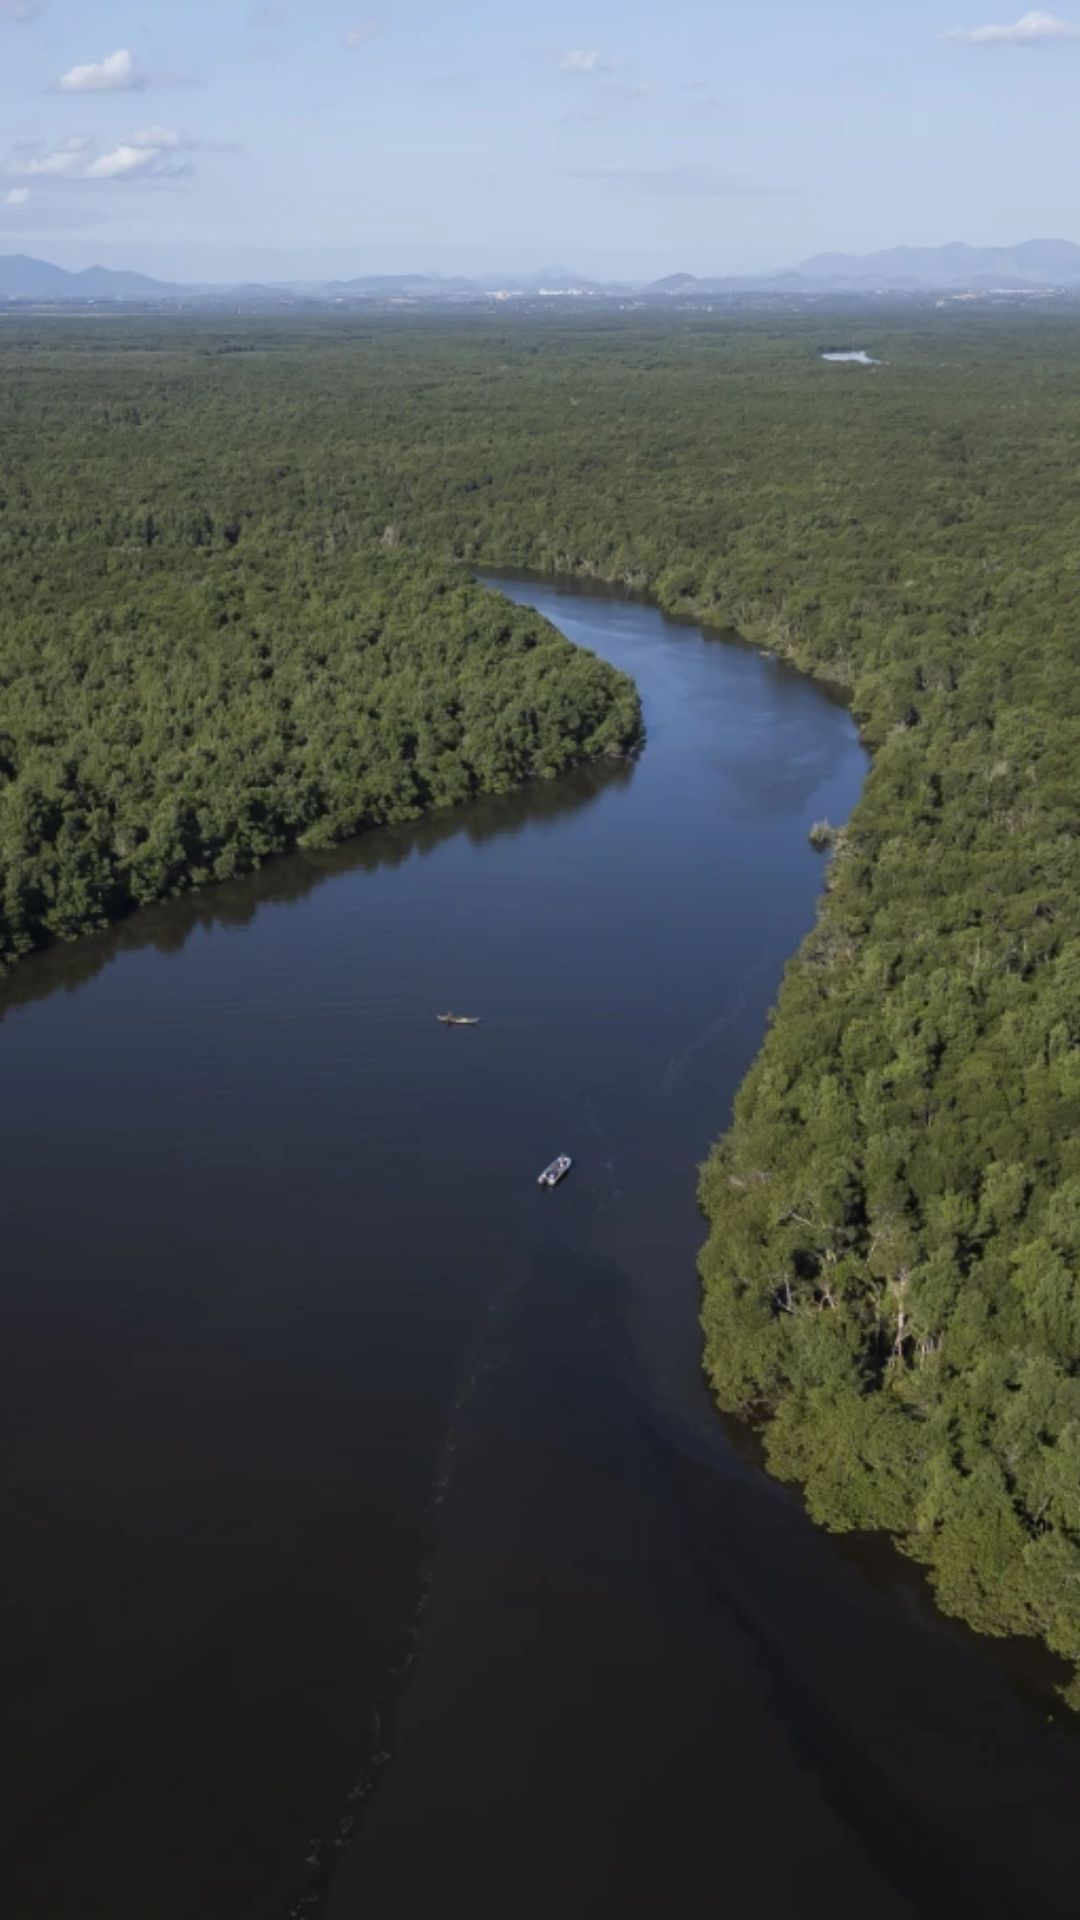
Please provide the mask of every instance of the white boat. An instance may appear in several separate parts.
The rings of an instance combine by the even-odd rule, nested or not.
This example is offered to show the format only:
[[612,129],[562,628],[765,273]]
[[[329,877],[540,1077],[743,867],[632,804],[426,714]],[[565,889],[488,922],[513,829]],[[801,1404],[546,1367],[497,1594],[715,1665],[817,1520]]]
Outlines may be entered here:
[[573,1162],[570,1156],[561,1153],[538,1177],[539,1186],[555,1187],[571,1169]]

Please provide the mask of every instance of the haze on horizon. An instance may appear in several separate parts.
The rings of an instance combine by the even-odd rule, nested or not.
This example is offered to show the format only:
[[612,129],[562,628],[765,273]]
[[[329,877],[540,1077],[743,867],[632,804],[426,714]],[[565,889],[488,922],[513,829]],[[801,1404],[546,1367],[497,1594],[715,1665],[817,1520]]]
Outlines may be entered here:
[[188,0],[181,10],[137,0],[0,0],[0,253],[29,252],[77,269],[98,262],[180,279],[301,278],[384,271],[521,272],[555,259],[582,273],[622,276],[765,271],[821,250],[867,251],[897,244],[1008,244],[1028,235],[1077,235],[1073,114],[1080,69],[1080,16],[1012,9],[996,0],[915,0],[880,17],[859,0],[765,0],[752,10],[681,0],[633,13],[613,0],[554,0],[543,12],[481,0],[400,0],[380,13],[378,0]]

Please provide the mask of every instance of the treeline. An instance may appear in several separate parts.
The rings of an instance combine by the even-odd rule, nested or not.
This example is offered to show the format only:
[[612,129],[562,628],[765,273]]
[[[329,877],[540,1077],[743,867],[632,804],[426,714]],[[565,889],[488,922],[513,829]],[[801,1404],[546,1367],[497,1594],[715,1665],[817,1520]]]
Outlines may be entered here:
[[[331,325],[16,327],[0,343],[3,641],[4,871],[15,905],[49,867],[48,910],[67,886],[97,886],[103,847],[154,888],[176,873],[124,792],[148,781],[169,809],[200,779],[205,797],[161,829],[194,876],[230,867],[213,810],[249,763],[286,799],[290,832],[349,830],[358,781],[371,782],[374,809],[426,803],[402,778],[451,799],[462,758],[495,781],[627,740],[637,717],[622,685],[455,578],[454,567],[485,561],[588,574],[646,589],[666,606],[733,626],[848,686],[875,758],[863,798],[834,854],[819,924],[790,969],[768,1039],[701,1183],[711,1231],[703,1257],[707,1362],[720,1402],[763,1420],[773,1469],[804,1484],[813,1513],[833,1527],[886,1528],[928,1567],[944,1605],[989,1632],[1038,1634],[1070,1661],[1080,1660],[1080,603],[1077,324],[1070,317],[943,314],[866,329],[879,368],[823,365],[817,321],[739,323],[707,318]],[[363,751],[349,731],[369,681],[361,630],[401,699],[366,698]],[[278,675],[311,753],[278,758]],[[467,721],[459,705],[468,663],[485,677]],[[490,702],[484,653],[505,668],[506,699]],[[521,699],[520,677],[547,662],[543,697]],[[67,839],[57,801],[86,781]],[[192,817],[198,834],[213,858],[183,852]]]
[[[314,846],[559,771],[579,759],[630,750],[640,737],[640,710],[632,683],[533,616],[493,597],[438,557],[397,554],[389,537],[345,547],[304,525],[251,527],[250,516],[275,496],[254,487],[245,505],[249,535],[216,505],[217,464],[233,460],[229,425],[211,435],[208,419],[183,424],[183,394],[166,403],[165,420],[210,481],[197,506],[178,510],[170,464],[146,475],[111,457],[110,419],[82,365],[60,407],[46,384],[28,404],[34,373],[8,349],[0,458],[0,967],[50,938],[70,938],[152,900],[249,871],[272,853],[296,844]],[[149,408],[145,371],[120,352],[109,375],[126,391],[120,435],[126,439]],[[61,353],[57,385],[74,370]]]

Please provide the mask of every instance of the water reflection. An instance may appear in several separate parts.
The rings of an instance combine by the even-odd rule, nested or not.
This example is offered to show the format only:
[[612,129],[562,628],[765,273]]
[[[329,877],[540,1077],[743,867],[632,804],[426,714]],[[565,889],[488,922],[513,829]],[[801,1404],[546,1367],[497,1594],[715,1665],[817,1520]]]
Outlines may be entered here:
[[327,882],[346,874],[399,868],[412,858],[425,858],[445,842],[459,834],[475,846],[519,834],[526,828],[561,821],[593,805],[603,794],[628,786],[634,777],[634,760],[607,759],[582,765],[552,781],[534,781],[514,791],[425,816],[418,821],[372,830],[332,848],[299,851],[271,860],[254,873],[145,907],[108,929],[29,955],[0,986],[0,1022],[21,1008],[54,994],[77,992],[120,955],[151,948],[165,957],[180,954],[194,933],[249,927],[263,907],[296,904]]

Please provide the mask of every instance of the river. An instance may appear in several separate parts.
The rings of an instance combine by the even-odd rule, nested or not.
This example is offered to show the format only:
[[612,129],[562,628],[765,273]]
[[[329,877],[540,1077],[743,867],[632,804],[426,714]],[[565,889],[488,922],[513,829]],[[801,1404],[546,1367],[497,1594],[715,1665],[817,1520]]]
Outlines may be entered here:
[[[777,1916],[824,1916],[857,1899],[882,1915],[1072,1913],[1080,1855],[1080,1745],[980,1644],[939,1620],[888,1560],[823,1538],[715,1417],[699,1373],[694,1174],[761,1039],[785,961],[810,925],[825,869],[806,841],[812,820],[849,814],[867,765],[845,706],[780,663],[607,595],[506,580],[500,586],[636,677],[650,730],[644,756],[268,869],[28,962],[0,994],[0,1425],[3,1430],[0,1879],[10,1920],[397,1920],[435,1908],[447,1920],[689,1916],[713,1901]],[[556,1193],[538,1192],[535,1173],[564,1148],[578,1164]],[[436,1025],[444,1007],[483,1016],[468,1032]]]

